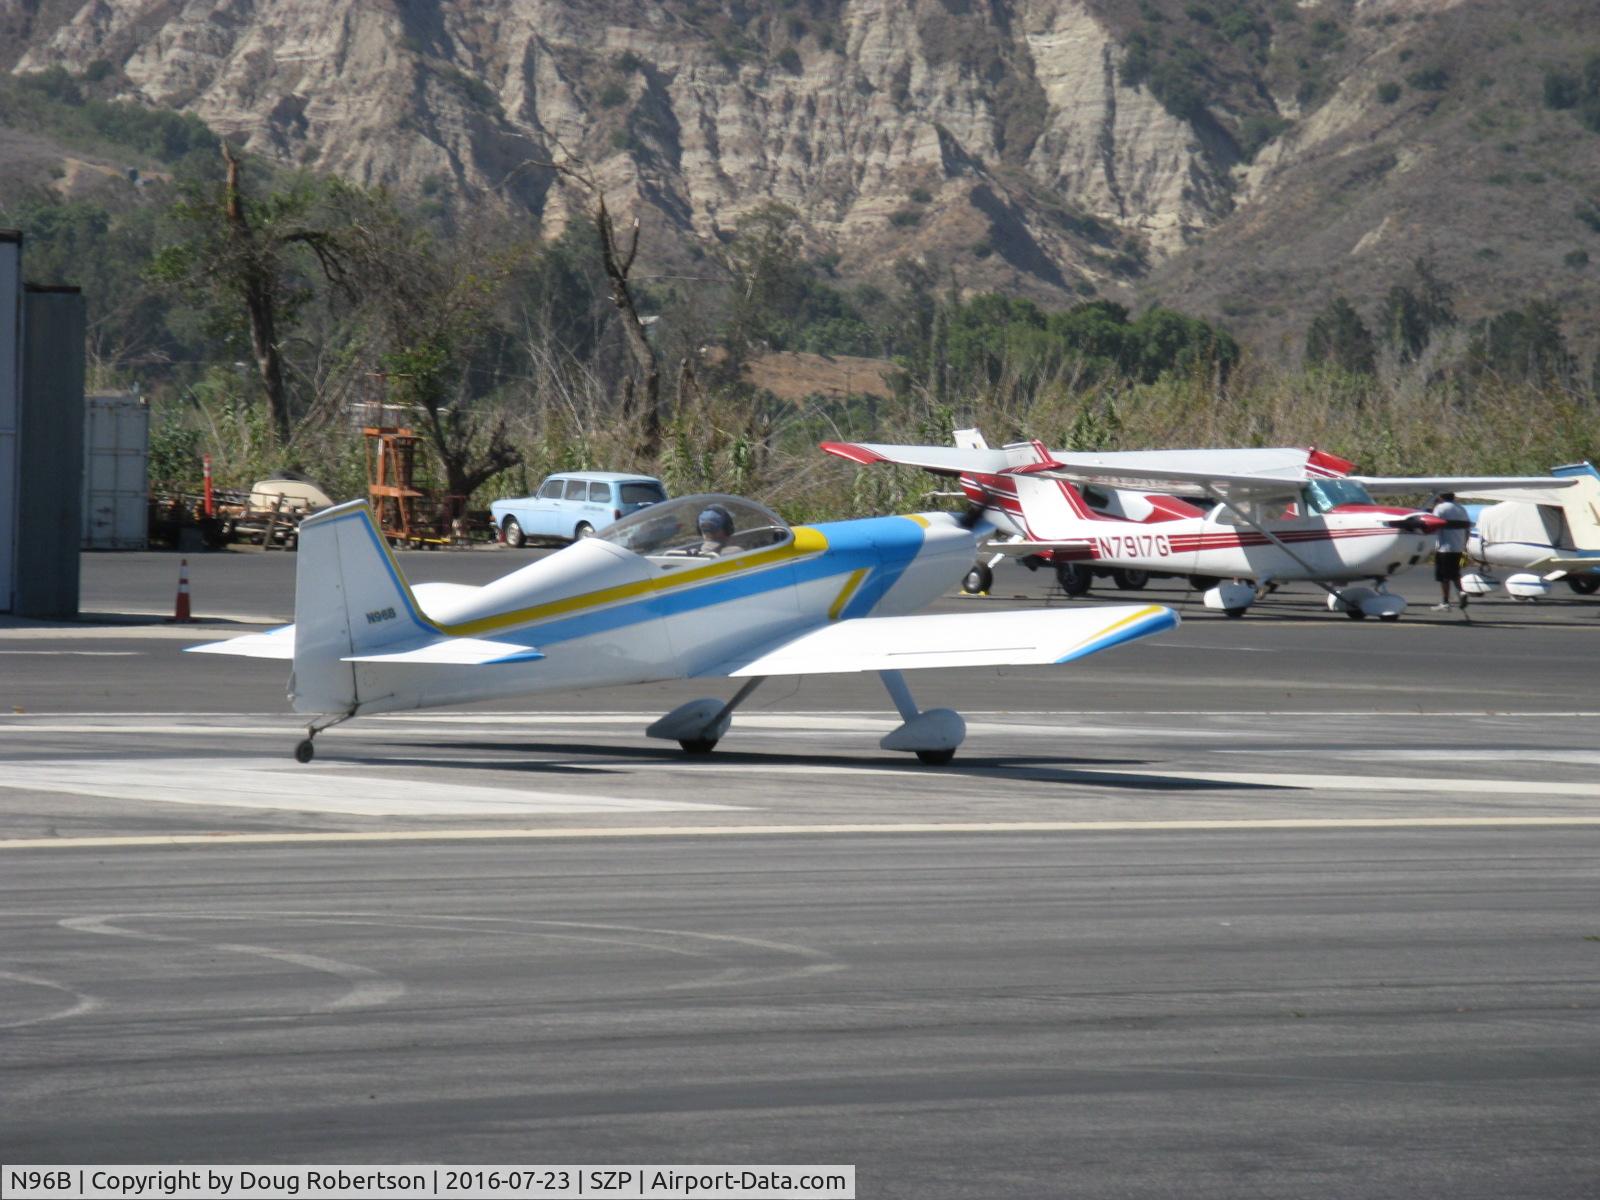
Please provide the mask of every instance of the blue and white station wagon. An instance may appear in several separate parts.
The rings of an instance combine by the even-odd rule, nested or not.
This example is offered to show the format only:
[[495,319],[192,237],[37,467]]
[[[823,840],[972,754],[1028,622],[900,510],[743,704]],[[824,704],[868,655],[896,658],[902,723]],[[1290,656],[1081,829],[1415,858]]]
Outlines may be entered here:
[[556,474],[547,478],[533,496],[492,501],[491,514],[507,546],[518,547],[530,540],[576,540],[590,536],[635,511],[666,499],[665,488],[657,478],[611,472],[583,471]]

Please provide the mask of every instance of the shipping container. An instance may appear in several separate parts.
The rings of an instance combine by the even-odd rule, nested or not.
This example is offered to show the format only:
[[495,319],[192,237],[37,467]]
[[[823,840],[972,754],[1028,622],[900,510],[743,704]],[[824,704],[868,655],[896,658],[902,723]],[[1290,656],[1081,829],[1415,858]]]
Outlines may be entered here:
[[83,525],[84,549],[146,549],[148,542],[148,407],[135,393],[91,394],[86,400]]

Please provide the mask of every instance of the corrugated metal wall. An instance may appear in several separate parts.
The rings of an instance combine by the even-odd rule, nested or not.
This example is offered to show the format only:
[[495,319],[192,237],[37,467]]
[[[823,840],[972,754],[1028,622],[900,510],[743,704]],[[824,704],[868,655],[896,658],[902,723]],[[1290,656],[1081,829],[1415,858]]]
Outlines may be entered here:
[[19,340],[21,283],[20,278],[21,234],[13,230],[0,230],[0,612],[9,612],[13,609],[16,562],[17,512],[17,472],[18,378],[20,366]]

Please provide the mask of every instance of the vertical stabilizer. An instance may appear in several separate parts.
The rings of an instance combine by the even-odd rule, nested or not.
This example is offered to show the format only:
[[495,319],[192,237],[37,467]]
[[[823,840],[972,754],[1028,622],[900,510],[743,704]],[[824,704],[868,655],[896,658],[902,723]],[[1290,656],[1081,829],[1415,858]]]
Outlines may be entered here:
[[1551,473],[1556,476],[1577,478],[1579,483],[1561,492],[1561,504],[1574,548],[1587,551],[1600,551],[1600,473],[1590,462],[1584,462],[1555,468]]
[[1060,480],[1019,473],[1008,473],[1006,478],[1015,483],[1017,499],[1022,511],[1022,519],[1028,537],[1044,541],[1067,540],[1082,536],[1080,526],[1087,515],[1087,510],[1073,484]]
[[296,581],[294,670],[289,695],[296,711],[329,714],[351,712],[362,703],[356,665],[341,660],[350,655],[368,653],[407,638],[434,631],[416,604],[364,499],[340,505],[307,518],[299,525]]

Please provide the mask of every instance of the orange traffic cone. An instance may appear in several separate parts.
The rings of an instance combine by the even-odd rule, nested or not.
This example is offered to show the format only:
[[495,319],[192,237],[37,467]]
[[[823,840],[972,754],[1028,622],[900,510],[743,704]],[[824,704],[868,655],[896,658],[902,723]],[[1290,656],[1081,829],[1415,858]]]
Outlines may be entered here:
[[189,585],[187,569],[187,560],[180,560],[180,570],[175,601],[175,612],[172,621],[176,622],[189,623],[193,621],[191,613]]

